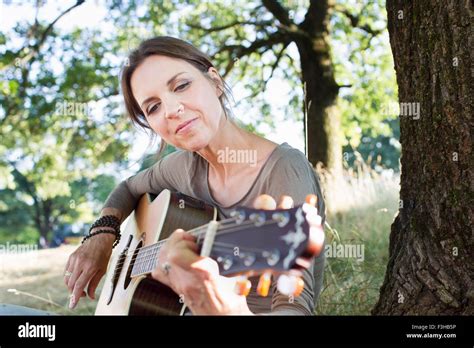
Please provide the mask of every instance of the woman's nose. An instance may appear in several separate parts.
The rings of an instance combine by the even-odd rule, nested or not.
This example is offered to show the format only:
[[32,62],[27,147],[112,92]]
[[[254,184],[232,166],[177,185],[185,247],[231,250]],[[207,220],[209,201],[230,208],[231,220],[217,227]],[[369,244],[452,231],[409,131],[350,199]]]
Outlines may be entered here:
[[179,118],[183,116],[184,111],[184,107],[181,103],[177,102],[173,102],[175,103],[169,103],[166,107],[165,109],[166,113],[166,118]]

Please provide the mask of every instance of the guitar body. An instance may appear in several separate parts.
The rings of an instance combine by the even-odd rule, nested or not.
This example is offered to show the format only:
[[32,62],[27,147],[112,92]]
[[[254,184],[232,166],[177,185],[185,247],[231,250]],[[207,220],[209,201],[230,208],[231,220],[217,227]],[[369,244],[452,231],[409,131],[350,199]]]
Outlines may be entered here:
[[[132,269],[139,249],[151,245],[169,237],[172,232],[179,228],[189,230],[217,219],[217,212],[215,208],[200,201],[179,193],[173,193],[168,190],[163,190],[155,199],[150,193],[143,196],[134,212],[124,221],[121,239],[111,257],[96,310],[95,315],[183,315],[185,308],[178,295],[168,287],[146,275],[131,277]],[[155,258],[150,254],[150,264],[155,263]]]

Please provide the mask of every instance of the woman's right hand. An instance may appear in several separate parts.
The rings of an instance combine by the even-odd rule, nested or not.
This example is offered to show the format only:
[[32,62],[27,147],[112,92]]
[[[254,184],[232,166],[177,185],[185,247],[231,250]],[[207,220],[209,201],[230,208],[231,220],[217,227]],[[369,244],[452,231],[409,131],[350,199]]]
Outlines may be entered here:
[[112,252],[115,235],[104,233],[92,237],[86,240],[69,258],[66,265],[64,275],[64,281],[71,294],[70,299],[69,308],[73,309],[77,304],[80,298],[86,295],[85,289],[87,285],[87,293],[91,299],[95,299],[95,291],[102,277],[106,272],[108,263]]

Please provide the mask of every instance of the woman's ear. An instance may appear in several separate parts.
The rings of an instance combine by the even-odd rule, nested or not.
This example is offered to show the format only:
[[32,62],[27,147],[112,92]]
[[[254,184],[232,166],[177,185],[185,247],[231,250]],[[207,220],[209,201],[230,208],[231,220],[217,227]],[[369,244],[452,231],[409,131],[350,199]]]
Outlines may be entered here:
[[210,67],[208,71],[208,76],[213,80],[216,87],[217,95],[217,97],[219,97],[223,94],[224,90],[224,88],[222,80],[219,74],[215,68],[214,67]]

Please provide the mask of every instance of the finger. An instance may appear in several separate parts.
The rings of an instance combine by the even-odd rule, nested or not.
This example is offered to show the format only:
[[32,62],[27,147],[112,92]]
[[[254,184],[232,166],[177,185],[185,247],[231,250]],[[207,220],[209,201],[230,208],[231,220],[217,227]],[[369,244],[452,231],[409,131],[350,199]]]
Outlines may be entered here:
[[78,278],[79,278],[83,271],[82,269],[78,267],[74,267],[74,271],[73,269],[72,274],[69,278],[67,285],[68,288],[70,293],[72,293],[75,286],[75,284]]
[[71,309],[75,308],[81,297],[85,296],[85,292],[84,289],[87,285],[91,277],[91,272],[82,272],[81,276],[77,279],[77,281],[74,286],[69,305],[70,310]]
[[182,229],[178,229],[174,231],[170,237],[169,240],[170,243],[174,243],[179,241],[184,240],[194,241],[196,238],[191,234],[187,232]]
[[88,294],[89,298],[94,299],[95,299],[95,291],[102,277],[105,273],[104,271],[100,270],[92,277],[92,278],[89,283],[88,288]]
[[176,244],[174,248],[169,252],[168,257],[168,262],[183,268],[188,269],[192,263],[200,259],[200,257],[197,252],[198,252],[196,244],[194,242],[186,241],[181,241],[180,243]]
[[199,252],[199,248],[196,242],[187,240],[182,240],[178,242],[177,242],[175,246],[177,248],[181,249],[185,249],[190,250],[197,254]]
[[255,209],[274,210],[276,207],[276,203],[274,199],[270,195],[262,194],[257,197],[254,201],[253,205]]
[[64,272],[68,271],[71,258],[72,257],[69,257],[66,264],[63,272],[66,273]]
[[203,271],[206,273],[211,274],[215,276],[219,276],[219,267],[216,261],[211,258],[207,257],[202,257],[197,261],[193,263],[192,268],[195,269]]
[[282,195],[279,200],[278,204],[278,208],[281,209],[290,209],[294,207],[294,203],[293,198],[287,195]]
[[70,258],[68,258],[68,260],[64,269],[63,274],[64,275],[63,280],[66,286],[67,286],[70,278],[70,274],[69,276],[65,275],[68,273],[66,272],[72,272],[69,270]]
[[[66,286],[67,287],[68,287],[69,279],[70,281],[71,276],[73,273],[72,271],[66,270],[64,273],[63,279],[64,283]],[[67,273],[68,272],[70,273]]]

